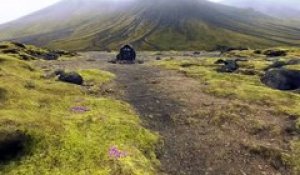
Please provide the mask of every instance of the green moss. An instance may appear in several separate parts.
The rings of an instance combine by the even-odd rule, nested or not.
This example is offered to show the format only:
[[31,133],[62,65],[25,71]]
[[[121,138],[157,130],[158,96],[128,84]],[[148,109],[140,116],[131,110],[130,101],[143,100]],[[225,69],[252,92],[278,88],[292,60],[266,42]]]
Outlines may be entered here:
[[[154,151],[158,136],[143,128],[137,115],[127,103],[107,98],[96,98],[88,95],[78,86],[67,84],[53,80],[46,80],[41,77],[41,72],[32,68],[30,63],[19,60],[12,56],[0,55],[1,59],[5,60],[4,64],[0,64],[0,73],[1,89],[6,89],[6,101],[4,106],[0,108],[0,130],[4,130],[13,131],[20,130],[25,132],[33,138],[33,143],[29,145],[31,152],[26,155],[8,163],[8,165],[0,165],[0,174],[76,174],[119,174],[130,175],[155,174],[155,168],[158,163],[155,157]],[[79,72],[88,80],[99,85],[110,80],[113,76],[112,74],[96,70],[83,70]],[[109,157],[109,149],[115,146],[126,153],[126,157],[116,159]]]
[[95,85],[95,84],[99,85],[104,83],[110,80],[115,77],[113,74],[105,71],[103,71],[96,69],[86,69],[84,70],[79,70],[78,74],[79,73],[82,76],[87,84],[90,84]]

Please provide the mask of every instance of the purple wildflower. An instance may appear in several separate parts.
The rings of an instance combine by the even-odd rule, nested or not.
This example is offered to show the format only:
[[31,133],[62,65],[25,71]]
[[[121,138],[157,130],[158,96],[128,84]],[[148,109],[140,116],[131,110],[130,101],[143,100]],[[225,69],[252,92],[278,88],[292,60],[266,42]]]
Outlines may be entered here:
[[77,107],[73,107],[72,106],[71,111],[75,112],[82,113],[89,111],[90,110],[86,107],[82,106],[75,106]]
[[123,151],[118,149],[118,148],[114,146],[110,148],[109,151],[109,155],[111,158],[118,159],[122,158],[127,156],[127,153]]

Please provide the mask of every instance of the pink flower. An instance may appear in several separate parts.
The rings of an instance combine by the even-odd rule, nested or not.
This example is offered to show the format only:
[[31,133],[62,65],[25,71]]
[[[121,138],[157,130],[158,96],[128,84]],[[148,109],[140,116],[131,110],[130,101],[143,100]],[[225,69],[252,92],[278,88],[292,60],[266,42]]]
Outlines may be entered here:
[[77,107],[73,107],[72,106],[71,111],[75,112],[82,113],[89,111],[90,110],[86,107],[82,106],[75,106]]
[[127,156],[127,153],[123,151],[118,149],[118,148],[114,146],[110,148],[109,151],[109,155],[111,158],[118,159],[122,158]]

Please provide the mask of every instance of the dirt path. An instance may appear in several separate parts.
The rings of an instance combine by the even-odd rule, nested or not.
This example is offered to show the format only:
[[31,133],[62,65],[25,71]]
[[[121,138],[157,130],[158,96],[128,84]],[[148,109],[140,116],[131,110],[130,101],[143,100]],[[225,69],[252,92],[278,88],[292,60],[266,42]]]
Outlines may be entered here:
[[159,157],[162,164],[162,171],[169,174],[204,174],[205,172],[203,157],[201,155],[195,156],[197,151],[193,142],[193,133],[189,133],[192,135],[187,135],[174,123],[174,118],[184,117],[184,109],[185,109],[181,103],[170,98],[167,93],[158,89],[157,84],[160,82],[159,77],[161,77],[161,72],[159,69],[138,65],[125,65],[121,66],[115,66],[108,69],[118,75],[116,80],[118,84],[124,87],[125,93],[125,100],[135,107],[145,123],[146,127],[153,131],[157,131],[162,136],[164,143],[163,150],[160,150]]
[[[174,72],[143,65],[118,65],[114,66],[109,66],[108,70],[114,72],[117,76],[116,82],[125,89],[125,99],[136,108],[148,128],[159,132],[163,139],[164,145],[159,155],[162,165],[162,172],[173,175],[230,174],[289,174],[288,168],[284,166],[281,159],[278,155],[277,149],[289,149],[285,140],[284,136],[277,138],[271,133],[271,129],[255,129],[257,121],[263,122],[263,127],[278,127],[275,129],[281,129],[286,123],[279,120],[274,120],[272,113],[268,108],[246,104],[241,101],[217,98],[206,94],[201,91],[205,87],[196,81]],[[245,118],[250,115],[255,117],[251,119]]]
[[289,146],[288,142],[290,135],[284,130],[289,126],[290,122],[286,116],[282,116],[274,117],[274,113],[270,107],[249,104],[235,99],[218,98],[214,96],[206,94],[202,91],[207,87],[197,81],[175,72],[164,70],[147,65],[117,65],[107,64],[107,60],[111,57],[97,53],[86,53],[81,60],[76,61],[56,62],[55,67],[76,69],[81,68],[99,68],[113,72],[117,75],[115,82],[114,91],[123,91],[121,98],[130,103],[137,111],[140,115],[142,120],[147,128],[160,134],[164,143],[157,155],[161,162],[161,173],[172,175],[240,175],[262,174],[271,175],[290,174],[290,168],[284,164],[281,153],[285,151],[289,151]]

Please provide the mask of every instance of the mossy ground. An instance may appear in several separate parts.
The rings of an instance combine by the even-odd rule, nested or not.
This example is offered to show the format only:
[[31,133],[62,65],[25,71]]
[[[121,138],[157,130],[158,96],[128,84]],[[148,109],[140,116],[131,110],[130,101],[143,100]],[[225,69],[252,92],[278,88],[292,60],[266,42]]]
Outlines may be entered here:
[[[237,56],[237,55],[250,58],[248,62],[240,62],[241,69],[235,73],[220,73],[216,71],[218,65],[213,63],[221,57],[214,57],[210,58],[206,57],[195,59],[195,57],[187,58],[189,57],[175,57],[171,58],[167,57],[160,61],[157,61],[152,64],[168,69],[177,70],[188,76],[196,79],[207,86],[203,90],[203,92],[211,94],[220,97],[236,99],[242,100],[254,104],[263,105],[268,107],[274,109],[274,115],[279,114],[285,114],[298,117],[297,128],[300,129],[300,94],[296,92],[291,92],[275,90],[265,86],[260,80],[260,75],[262,75],[264,71],[263,70],[273,63],[267,60],[264,56],[252,54],[254,51],[242,51],[244,52],[231,53],[231,55]],[[293,150],[289,157],[290,162],[295,168],[296,173],[300,171],[300,143],[299,138],[291,142]],[[296,48],[289,56],[281,58],[285,60],[292,58],[300,52]],[[254,72],[249,75],[246,73],[250,71]],[[299,66],[291,66],[295,68]]]
[[[88,95],[83,87],[59,82],[54,79],[44,79],[41,72],[33,67],[30,62],[20,60],[15,56],[0,54],[0,103],[1,107],[0,112],[0,131],[6,131],[13,132],[17,130],[24,132],[32,138],[32,143],[27,145],[26,154],[23,156],[0,165],[0,174],[102,174],[121,174],[125,175],[138,174],[155,174],[155,167],[158,163],[154,154],[155,146],[158,136],[143,128],[137,115],[127,103],[109,98],[105,98]],[[98,70],[83,70],[79,71],[91,86],[98,86],[112,79],[115,75]],[[125,153],[124,157],[118,159],[110,156],[109,151],[113,146]]]

